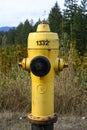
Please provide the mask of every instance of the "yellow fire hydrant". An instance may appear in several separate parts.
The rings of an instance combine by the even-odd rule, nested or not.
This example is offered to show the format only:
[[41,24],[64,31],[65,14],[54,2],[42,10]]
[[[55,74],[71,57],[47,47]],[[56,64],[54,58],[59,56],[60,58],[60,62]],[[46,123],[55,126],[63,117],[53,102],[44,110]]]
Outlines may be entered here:
[[63,68],[67,66],[67,65],[63,60],[58,58],[59,43],[59,39],[57,34],[50,31],[49,25],[44,21],[42,23],[38,25],[37,30],[38,31],[29,34],[28,39],[28,58],[22,59],[24,60],[20,63],[18,64],[21,66],[29,72],[31,77],[32,87],[32,109],[31,114],[28,115],[29,121],[31,122],[32,126],[32,130],[53,130],[53,123],[57,121],[57,115],[58,114],[54,113],[54,84],[55,76],[59,73],[57,72],[63,69]]

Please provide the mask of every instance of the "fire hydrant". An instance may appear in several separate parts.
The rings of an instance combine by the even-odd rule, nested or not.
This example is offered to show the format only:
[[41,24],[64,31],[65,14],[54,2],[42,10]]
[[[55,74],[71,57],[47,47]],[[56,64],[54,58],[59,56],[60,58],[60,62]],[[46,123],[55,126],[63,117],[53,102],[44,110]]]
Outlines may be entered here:
[[32,107],[31,112],[28,116],[28,118],[31,123],[31,129],[34,130],[53,130],[53,125],[57,120],[57,115],[58,114],[54,113],[54,83],[55,77],[58,73],[58,71],[61,71],[64,67],[68,66],[67,65],[63,60],[58,58],[59,40],[57,33],[50,32],[50,29],[48,24],[44,21],[42,23],[38,25],[37,30],[36,32],[33,32],[29,34],[28,39],[28,57],[23,59],[21,63],[18,64],[21,66],[30,73],[32,85]]

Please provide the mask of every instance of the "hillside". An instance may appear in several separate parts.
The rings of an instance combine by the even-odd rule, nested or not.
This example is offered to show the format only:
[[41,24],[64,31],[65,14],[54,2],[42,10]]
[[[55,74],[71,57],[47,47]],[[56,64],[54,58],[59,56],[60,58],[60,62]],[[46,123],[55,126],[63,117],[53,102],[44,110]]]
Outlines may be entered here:
[[15,27],[3,26],[5,27],[0,27],[0,31],[7,32],[11,29],[15,28]]

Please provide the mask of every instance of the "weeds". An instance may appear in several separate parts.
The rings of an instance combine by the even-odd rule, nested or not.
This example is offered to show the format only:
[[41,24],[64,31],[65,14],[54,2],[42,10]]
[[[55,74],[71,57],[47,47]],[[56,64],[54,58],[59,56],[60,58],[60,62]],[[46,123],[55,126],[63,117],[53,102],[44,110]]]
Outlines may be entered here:
[[[31,108],[31,80],[28,72],[23,70],[22,68],[19,68],[18,63],[22,58],[26,56],[26,54],[23,55],[25,49],[27,48],[22,48],[19,46],[14,47],[6,48],[0,51],[0,111],[4,110],[15,111],[22,111],[29,112]],[[60,72],[56,78],[55,83],[55,111],[59,113],[71,113],[76,114],[74,113],[80,114],[85,113],[87,110],[87,68],[84,69],[84,67],[80,60],[76,55],[75,57],[75,53],[71,54],[70,52],[68,59],[70,60],[69,63],[69,67]]]
[[24,71],[20,68],[13,67],[12,70],[11,74],[9,75],[8,76],[3,74],[4,75],[0,75],[0,96],[1,94],[0,99],[0,110],[4,109],[8,110],[17,111],[23,111],[21,110],[25,111],[30,110],[31,100],[31,95],[30,82],[30,78],[29,74],[25,71]]

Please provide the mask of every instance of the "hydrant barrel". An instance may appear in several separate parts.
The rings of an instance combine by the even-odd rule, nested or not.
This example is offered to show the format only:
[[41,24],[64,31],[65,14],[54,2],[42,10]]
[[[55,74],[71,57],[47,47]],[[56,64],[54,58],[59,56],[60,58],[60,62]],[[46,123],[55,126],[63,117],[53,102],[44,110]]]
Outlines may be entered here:
[[[44,129],[48,130],[48,128],[51,130],[53,130],[53,123],[56,122],[57,118],[57,114],[55,113],[54,112],[54,86],[55,76],[59,73],[57,72],[63,69],[63,68],[67,66],[67,65],[63,60],[58,58],[59,44],[59,39],[57,33],[55,33],[51,32],[49,26],[46,22],[42,22],[42,23],[38,25],[37,30],[36,32],[33,32],[29,34],[28,39],[28,58],[22,59],[24,60],[20,63],[18,64],[21,66],[30,73],[31,78],[32,92],[32,105],[31,114],[28,115],[29,120],[32,124],[32,130],[35,130],[33,129],[40,126],[36,126],[38,125],[43,125],[44,123]],[[39,130],[41,129],[36,129]]]
[[[37,32],[31,33],[29,34],[28,41],[28,56],[31,62],[30,65],[31,74],[32,82],[32,115],[36,117],[36,118],[38,117],[42,118],[47,118],[49,116],[53,116],[54,114],[54,79],[56,74],[54,68],[55,58],[56,60],[58,56],[59,40],[58,35],[56,33],[50,32],[50,30],[49,25],[45,23],[40,23],[42,24],[38,25]],[[43,70],[41,68],[42,66]]]

